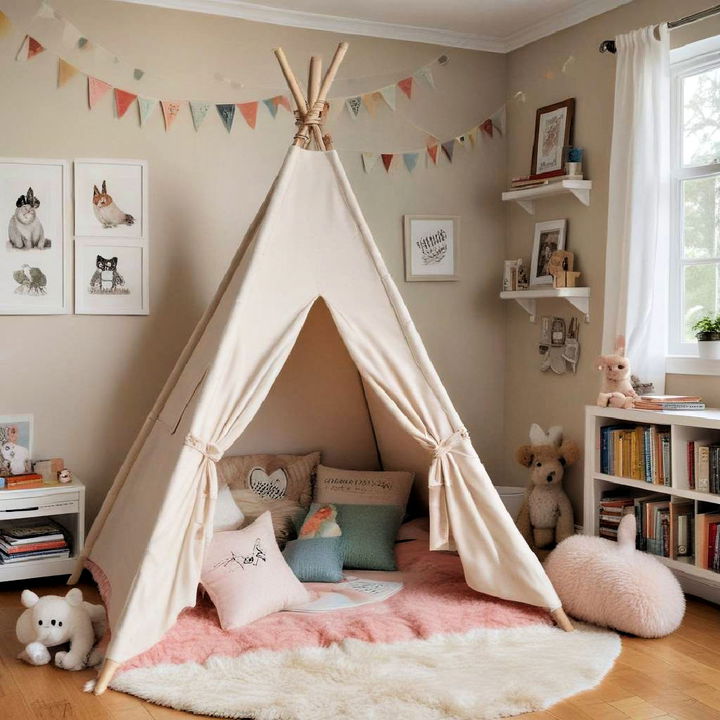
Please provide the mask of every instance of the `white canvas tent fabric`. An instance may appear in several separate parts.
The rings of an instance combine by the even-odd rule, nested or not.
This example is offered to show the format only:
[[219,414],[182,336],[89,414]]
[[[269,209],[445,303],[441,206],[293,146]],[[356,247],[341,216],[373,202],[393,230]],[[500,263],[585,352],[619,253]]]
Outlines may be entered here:
[[154,645],[172,625],[180,611],[195,602],[204,550],[210,538],[217,485],[215,462],[233,445],[257,412],[283,366],[314,303],[323,299],[366,388],[370,415],[382,456],[392,458],[390,470],[416,463],[418,448],[425,453],[432,550],[458,550],[468,584],[477,591],[554,610],[562,605],[544,571],[507,514],[431,362],[366,225],[337,154],[291,147],[267,200],[242,245],[209,317],[194,334],[157,408],[116,479],[89,537],[88,558],[100,567],[111,585],[108,612],[112,638],[106,657],[121,663]]

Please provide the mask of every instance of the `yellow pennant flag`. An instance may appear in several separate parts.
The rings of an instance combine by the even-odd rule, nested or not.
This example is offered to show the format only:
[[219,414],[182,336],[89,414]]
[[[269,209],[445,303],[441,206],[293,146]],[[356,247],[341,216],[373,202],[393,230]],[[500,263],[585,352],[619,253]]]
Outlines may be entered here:
[[369,93],[362,96],[362,101],[370,115],[374,117],[376,110],[376,101],[377,103],[376,93]]
[[57,88],[61,87],[71,80],[74,76],[78,74],[78,69],[60,57],[58,60]]
[[11,27],[11,23],[8,17],[4,13],[0,11],[0,36],[7,35],[10,31]]

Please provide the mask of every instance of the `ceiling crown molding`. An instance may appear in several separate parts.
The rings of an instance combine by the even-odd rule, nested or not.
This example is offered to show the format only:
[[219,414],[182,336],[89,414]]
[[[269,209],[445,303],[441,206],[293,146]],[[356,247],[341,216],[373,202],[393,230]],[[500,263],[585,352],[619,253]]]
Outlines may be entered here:
[[169,9],[190,11],[236,18],[257,22],[307,29],[328,31],[341,34],[358,35],[430,44],[497,53],[506,53],[631,1],[627,0],[587,0],[567,11],[554,13],[540,22],[517,31],[506,37],[486,36],[443,29],[391,23],[301,11],[263,5],[243,0],[115,0],[136,4],[151,5]]

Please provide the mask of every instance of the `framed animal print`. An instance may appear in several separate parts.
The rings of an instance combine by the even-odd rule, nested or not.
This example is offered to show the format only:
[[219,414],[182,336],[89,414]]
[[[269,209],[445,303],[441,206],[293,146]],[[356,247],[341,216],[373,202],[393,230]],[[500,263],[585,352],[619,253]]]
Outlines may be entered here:
[[0,314],[64,314],[70,311],[71,296],[69,279],[70,249],[68,226],[70,197],[68,163],[63,160],[46,159],[2,158],[0,162],[0,208],[3,214],[0,244]]
[[148,237],[147,198],[147,162],[139,160],[76,159],[74,165],[75,237],[104,237],[110,239],[121,237],[139,239]]
[[33,428],[33,415],[0,415],[0,476],[32,472]]
[[81,314],[124,315],[149,315],[149,304],[148,251],[145,243],[131,239],[119,239],[109,241],[101,237],[75,239],[75,313]]
[[451,216],[405,215],[404,220],[405,260],[405,278],[406,282],[421,281],[454,281],[458,279],[459,237],[459,217]]

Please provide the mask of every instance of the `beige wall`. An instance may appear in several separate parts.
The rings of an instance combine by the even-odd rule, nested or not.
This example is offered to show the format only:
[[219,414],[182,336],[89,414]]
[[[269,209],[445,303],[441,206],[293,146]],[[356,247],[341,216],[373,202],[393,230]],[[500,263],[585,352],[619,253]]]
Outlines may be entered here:
[[[86,108],[86,88],[79,78],[57,91],[55,58],[48,52],[23,65],[12,60],[35,4],[22,0],[1,0],[0,5],[23,28],[0,40],[0,156],[65,158],[84,157],[144,158],[149,161],[151,228],[150,317],[2,317],[0,413],[35,413],[37,456],[61,455],[89,487],[89,512],[92,517],[135,434],[275,175],[293,130],[284,109],[273,123],[262,106],[254,134],[239,118],[229,137],[213,112],[196,135],[186,108],[166,135],[159,112],[140,130],[135,107],[122,119],[114,119],[109,96],[91,113]],[[486,117],[504,103],[506,57],[452,49],[447,67],[436,69],[437,92],[419,89],[412,105],[400,99],[396,116],[381,107],[377,120],[350,121],[344,113],[334,123],[336,142],[377,243],[437,366],[492,475],[501,475],[503,456],[504,309],[495,297],[504,251],[505,211],[498,200],[505,177],[505,142],[486,140],[474,155],[458,149],[455,164],[427,170],[420,166],[411,177],[398,166],[388,178],[380,168],[371,177],[363,174],[356,150],[391,150],[424,147],[425,135],[401,120],[406,115],[444,140]],[[53,5],[94,40],[148,72],[140,84],[129,81],[127,65],[106,65],[80,53],[73,60],[84,70],[148,96],[237,102],[285,92],[271,49],[282,43],[294,65],[302,69],[311,51],[330,56],[339,36],[99,0],[53,0]],[[403,283],[402,216],[405,212],[461,215],[462,259],[460,283]],[[351,49],[336,87],[338,94],[352,94],[380,87],[440,55],[441,48],[410,43],[351,37]],[[30,30],[52,50],[60,48],[48,22],[37,19]],[[215,71],[239,79],[247,86],[237,91],[213,80]]]
[[[576,97],[575,144],[585,148],[585,172],[593,182],[591,205],[588,209],[570,197],[553,198],[537,203],[534,218],[515,206],[508,208],[506,257],[529,257],[535,222],[568,217],[568,249],[576,253],[584,284],[591,286],[591,324],[581,326],[582,355],[576,375],[556,375],[539,371],[538,326],[529,324],[527,315],[517,307],[507,307],[506,343],[508,348],[505,405],[505,447],[507,479],[513,485],[526,483],[526,471],[511,460],[514,449],[526,441],[530,422],[535,421],[544,426],[563,424],[567,436],[583,444],[584,405],[594,401],[600,382],[593,362],[601,349],[609,161],[613,109],[615,57],[598,53],[599,42],[633,29],[676,18],[707,7],[707,0],[637,0],[624,6],[511,53],[508,62],[508,178],[529,172],[536,108],[570,97]],[[671,376],[668,383],[668,392],[700,392],[713,404],[720,402],[720,383],[711,378]],[[720,23],[715,19],[672,32],[672,44],[676,46],[720,32]],[[582,462],[569,471],[566,486],[578,514],[582,509]],[[571,317],[573,308],[561,301],[544,301],[539,312]]]

